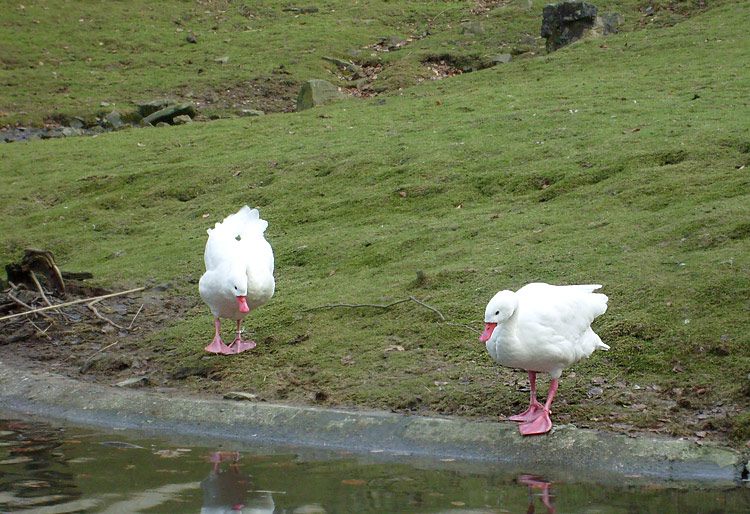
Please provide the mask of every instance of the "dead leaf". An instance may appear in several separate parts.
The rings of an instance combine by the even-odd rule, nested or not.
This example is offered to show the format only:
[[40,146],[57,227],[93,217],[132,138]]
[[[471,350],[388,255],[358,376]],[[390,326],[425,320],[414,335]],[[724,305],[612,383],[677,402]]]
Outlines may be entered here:
[[337,270],[331,270],[328,275],[329,277],[335,275],[336,271]]
[[366,481],[361,479],[345,479],[341,481],[342,484],[349,485],[362,485],[366,484]]
[[233,177],[237,177],[241,172],[243,170],[239,170],[235,171],[232,175]]
[[345,365],[351,365],[355,364],[355,360],[354,359],[351,355],[347,355],[341,359],[341,363]]
[[705,431],[697,431],[699,432],[695,432],[695,435],[700,438],[704,438],[707,436],[707,432]]
[[400,345],[390,345],[384,348],[385,353],[386,352],[394,350],[399,351],[405,351],[404,347]]
[[628,129],[622,132],[623,134],[627,134],[634,133],[640,131],[640,128],[631,128],[633,129]]
[[406,197],[407,195],[408,194],[404,191],[401,191],[397,194],[402,197]]
[[211,215],[209,214],[204,214],[203,213],[202,218],[204,218],[204,219],[209,217]]

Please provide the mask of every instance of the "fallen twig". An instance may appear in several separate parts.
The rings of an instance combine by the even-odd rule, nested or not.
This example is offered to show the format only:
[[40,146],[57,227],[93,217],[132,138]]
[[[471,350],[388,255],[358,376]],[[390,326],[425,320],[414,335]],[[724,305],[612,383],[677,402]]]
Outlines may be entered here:
[[[53,320],[45,314],[39,311],[50,309],[47,307],[40,309],[35,309],[18,298],[10,291],[7,292],[8,297],[18,304],[28,309],[32,309],[27,313],[29,314],[40,312],[40,314],[42,316],[47,319],[51,322]],[[12,318],[18,316],[14,314],[0,318],[0,320]]]
[[103,295],[98,297],[81,299],[60,304],[34,309],[15,298],[9,292],[9,296],[29,309],[29,311],[0,317],[0,321],[31,314],[40,313],[52,309],[58,309],[72,305],[83,303],[88,303],[98,301],[102,299],[123,295],[144,290],[146,287],[140,287],[125,291]]
[[144,306],[144,304],[142,304],[139,308],[128,327],[127,326],[127,330],[130,330],[132,327],[134,323],[136,318],[137,318]]
[[29,273],[40,294],[44,300],[47,305],[51,306],[53,305],[49,300],[44,292],[44,290],[37,278],[35,274],[31,269]]
[[47,335],[47,331],[52,325],[51,323],[47,328],[43,330],[30,319],[26,320],[39,332],[39,334],[43,336],[49,340],[51,340],[51,336]]
[[89,309],[99,318],[104,321],[121,330],[128,330],[104,316],[94,307],[94,303],[96,303],[103,298],[98,298],[86,304]]
[[82,366],[89,362],[93,357],[105,350],[119,343],[119,341],[116,341],[100,349],[95,352],[88,358],[84,362]]
[[336,308],[338,307],[357,308],[365,307],[380,308],[389,308],[395,305],[407,302],[412,301],[434,312],[443,320],[445,320],[444,315],[437,309],[411,296],[407,298],[399,300],[384,305],[374,304],[346,304],[344,303],[332,304],[304,309],[303,312],[307,312],[316,310]]

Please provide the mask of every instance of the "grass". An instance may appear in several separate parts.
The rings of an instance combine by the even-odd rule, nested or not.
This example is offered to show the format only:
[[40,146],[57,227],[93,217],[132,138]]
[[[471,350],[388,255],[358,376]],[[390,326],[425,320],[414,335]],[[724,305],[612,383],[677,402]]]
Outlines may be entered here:
[[[128,130],[95,137],[0,145],[0,260],[11,262],[29,245],[53,250],[64,270],[92,270],[101,282],[125,286],[172,281],[175,294],[195,299],[190,314],[143,343],[160,345],[164,371],[190,366],[210,370],[183,380],[186,387],[207,390],[243,389],[272,400],[486,417],[515,412],[526,400],[523,374],[496,366],[466,324],[479,330],[486,301],[498,290],[540,280],[553,283],[601,283],[611,302],[594,327],[611,349],[571,368],[563,377],[554,415],[581,426],[613,424],[689,436],[708,429],[709,438],[747,440],[747,420],[733,415],[750,407],[748,227],[750,143],[746,93],[749,2],[717,2],[702,10],[657,8],[654,22],[644,21],[636,1],[600,2],[626,13],[628,30],[608,38],[584,40],[552,54],[521,58],[502,66],[437,81],[419,81],[423,58],[446,49],[456,55],[490,56],[538,28],[539,11],[494,5],[482,15],[486,34],[461,40],[460,23],[475,3],[392,2],[367,4],[367,13],[344,2],[321,3],[322,15],[290,16],[274,3],[245,2],[260,19],[242,15],[240,6],[212,2],[165,2],[157,13],[146,3],[72,4],[61,27],[94,18],[79,40],[66,40],[50,25],[63,3],[34,2],[2,22],[5,41],[23,31],[28,52],[3,68],[4,123],[31,122],[96,110],[101,99],[149,100],[151,95],[203,91],[238,82],[241,69],[269,78],[282,60],[292,82],[328,73],[320,55],[369,45],[381,34],[435,32],[385,57],[391,64],[382,97],[348,100],[301,113],[223,120],[165,129]],[[244,204],[259,207],[277,258],[277,292],[272,301],[247,318],[259,348],[236,359],[206,357],[202,349],[212,333],[211,316],[196,295],[206,228]],[[44,47],[59,61],[58,76],[76,77],[62,94],[27,66]],[[208,65],[231,32],[233,69],[217,67],[186,89],[183,70]],[[332,303],[386,303],[413,296],[440,310],[452,324],[439,323],[436,314],[411,302],[388,308],[307,310]],[[88,55],[94,72],[126,57],[130,62],[113,70],[113,80],[90,79],[80,68]],[[111,26],[140,39],[130,47],[117,40],[97,45]],[[151,31],[135,32],[141,18],[124,14],[151,14]],[[258,44],[269,34],[283,37],[288,46]],[[201,36],[197,45],[182,43],[187,26]],[[304,53],[307,30],[315,33],[315,52]],[[240,18],[260,31],[235,32]],[[587,396],[592,384],[602,384],[603,394]],[[241,52],[251,41],[264,51]],[[669,12],[668,23],[657,23],[661,12]],[[28,31],[30,18],[43,34]]]

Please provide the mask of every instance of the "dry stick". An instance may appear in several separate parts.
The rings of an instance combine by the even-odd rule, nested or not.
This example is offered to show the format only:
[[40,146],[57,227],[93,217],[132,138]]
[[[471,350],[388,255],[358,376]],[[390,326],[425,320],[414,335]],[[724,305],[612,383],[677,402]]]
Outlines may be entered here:
[[[29,314],[49,309],[49,307],[44,308],[35,310],[29,305],[24,302],[13,295],[11,291],[8,291],[8,296],[14,301],[20,305],[29,309],[33,309],[27,314]],[[12,318],[19,315],[10,315],[2,318],[0,320]],[[51,318],[45,314],[41,313],[42,316],[52,322]],[[28,313],[23,313],[26,314]]]
[[339,307],[357,308],[361,307],[388,308],[401,303],[412,301],[436,313],[443,320],[445,320],[444,315],[438,310],[411,296],[407,298],[395,301],[385,305],[371,304],[347,304],[341,303],[337,304],[333,304],[315,307],[303,310],[303,312],[307,312],[315,310],[328,309]]
[[43,289],[34,272],[30,270],[30,275],[42,297],[49,307],[53,305],[49,300],[45,294]]
[[120,342],[116,341],[100,349],[95,352],[87,359],[84,362],[82,366],[89,362],[92,358],[101,352]]
[[86,304],[89,309],[99,318],[104,321],[121,330],[127,330],[121,326],[99,313],[94,304],[102,299],[100,298]]
[[136,313],[131,322],[127,328],[127,330],[130,330],[132,327],[135,321],[135,320],[140,313],[144,306],[144,304],[142,304]]
[[481,331],[474,328],[470,326],[466,325],[449,322],[439,323],[442,325],[447,325],[465,328],[472,331],[477,333],[481,333]]
[[46,333],[48,329],[53,325],[51,323],[47,328],[43,330],[38,326],[30,319],[26,320],[29,321],[40,334],[41,335],[45,337],[49,340],[53,339]]
[[[139,291],[146,289],[145,287],[140,287],[134,289],[100,296],[92,299],[90,298],[81,299],[64,303],[32,310],[25,312],[0,317],[0,321],[31,314],[38,313],[52,309],[57,309],[68,306],[81,303],[97,301],[103,299],[122,295]],[[31,307],[21,302],[25,306],[31,310]],[[21,301],[14,298],[17,302]],[[9,292],[9,296],[13,297]]]

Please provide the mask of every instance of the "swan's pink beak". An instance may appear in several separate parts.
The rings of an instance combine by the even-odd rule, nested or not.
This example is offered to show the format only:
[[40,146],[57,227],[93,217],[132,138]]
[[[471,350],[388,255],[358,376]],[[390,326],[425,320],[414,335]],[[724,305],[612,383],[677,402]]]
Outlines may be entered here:
[[479,339],[480,342],[485,342],[490,339],[491,336],[493,332],[497,325],[497,323],[486,323],[485,329],[481,335]]
[[239,311],[242,313],[248,313],[250,310],[247,304],[245,296],[237,296]]

